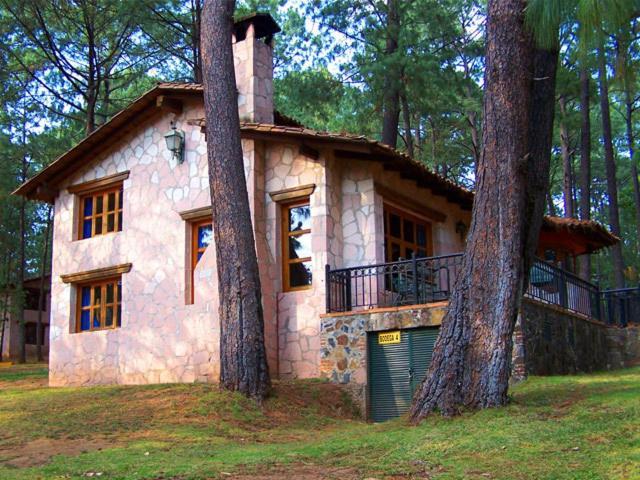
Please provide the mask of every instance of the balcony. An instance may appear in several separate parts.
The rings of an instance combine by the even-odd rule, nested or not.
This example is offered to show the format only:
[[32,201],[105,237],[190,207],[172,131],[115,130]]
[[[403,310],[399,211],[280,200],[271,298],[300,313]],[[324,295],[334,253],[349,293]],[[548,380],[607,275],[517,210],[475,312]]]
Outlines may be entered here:
[[[448,301],[456,279],[462,266],[462,253],[450,255],[422,258],[372,265],[337,269],[326,268],[326,308],[328,313],[362,312],[373,309],[428,304]],[[525,295],[537,301],[556,306],[570,312],[612,325],[624,326],[640,321],[640,288],[603,291],[596,285],[586,281],[567,271],[536,258],[530,272],[530,282]]]

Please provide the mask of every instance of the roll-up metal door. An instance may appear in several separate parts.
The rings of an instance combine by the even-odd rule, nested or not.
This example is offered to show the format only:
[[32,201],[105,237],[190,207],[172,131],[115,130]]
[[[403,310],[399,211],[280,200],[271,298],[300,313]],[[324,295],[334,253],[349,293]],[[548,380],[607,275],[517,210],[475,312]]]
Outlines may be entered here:
[[439,331],[439,327],[431,327],[389,332],[372,332],[368,334],[368,351],[369,415],[370,419],[376,422],[384,421],[402,415],[409,409],[413,395],[423,379],[430,363],[434,345]]

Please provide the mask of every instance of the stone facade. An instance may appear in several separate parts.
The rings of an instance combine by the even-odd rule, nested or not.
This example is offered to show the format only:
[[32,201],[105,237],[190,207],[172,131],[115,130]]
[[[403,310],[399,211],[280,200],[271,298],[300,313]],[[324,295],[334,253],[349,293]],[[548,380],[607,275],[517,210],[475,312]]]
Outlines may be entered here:
[[[191,281],[191,226],[182,213],[210,205],[205,135],[192,120],[204,117],[202,101],[198,96],[184,96],[181,113],[165,113],[149,116],[107,149],[96,149],[81,167],[62,181],[55,202],[53,242],[50,385],[218,381],[219,333],[215,247],[211,244],[197,265]],[[246,180],[261,275],[267,356],[272,375],[287,378],[305,378],[321,376],[321,314],[325,313],[325,265],[340,267],[375,263],[384,260],[384,203],[391,200],[383,193],[391,191],[416,200],[412,212],[419,215],[424,205],[443,214],[432,223],[434,255],[455,252],[463,249],[463,239],[454,231],[457,221],[469,222],[470,213],[393,172],[385,171],[381,163],[334,156],[334,146],[325,142],[308,148],[299,141],[280,138],[246,138],[242,142]],[[311,184],[312,285],[309,289],[289,292],[283,289],[282,258],[281,205],[272,199],[271,193]],[[120,329],[75,333],[77,285],[62,282],[61,276],[124,264],[131,263],[131,271],[122,275],[122,316]],[[247,122],[273,122],[271,46],[256,38],[250,26],[245,39],[233,45],[240,117]],[[128,177],[123,184],[123,226],[121,231],[78,241],[79,198],[67,188],[127,171]],[[163,136],[172,123],[185,134],[184,163],[177,162],[166,148]]]
[[440,326],[446,310],[446,302],[432,304],[403,307],[396,307],[344,314],[330,314],[322,316],[321,333],[320,373],[324,377],[349,389],[363,412],[367,412],[367,333],[372,332],[431,326]]
[[[626,328],[610,327],[551,305],[545,304],[529,299],[524,299],[514,337],[513,356],[513,378],[518,381],[529,375],[554,375],[622,368],[640,362],[640,326]],[[440,326],[447,309],[447,302],[417,306],[386,308],[366,311],[323,315],[321,327],[321,355],[320,372],[322,376],[348,389],[363,412],[367,412],[367,333],[372,332],[434,326]]]
[[514,349],[513,362],[514,374],[518,379],[530,375],[547,375],[570,374],[622,368],[640,360],[640,342],[638,338],[639,327],[621,328],[607,325],[567,311],[555,306],[528,299],[524,299],[514,337]]

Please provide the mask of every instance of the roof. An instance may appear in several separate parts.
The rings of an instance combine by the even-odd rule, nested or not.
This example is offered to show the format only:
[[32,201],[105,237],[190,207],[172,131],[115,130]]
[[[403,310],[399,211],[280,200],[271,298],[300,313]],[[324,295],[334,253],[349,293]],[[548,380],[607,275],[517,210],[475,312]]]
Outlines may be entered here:
[[[399,172],[403,177],[416,181],[419,186],[431,189],[434,194],[440,195],[468,210],[472,207],[474,193],[432,172],[426,165],[387,145],[360,135],[324,132],[306,128],[294,120],[274,111],[274,119],[279,124],[241,123],[242,135],[270,140],[286,138],[312,144],[327,144],[333,147],[338,158],[382,161],[385,169]],[[163,96],[180,97],[202,95],[203,89],[201,84],[189,83],[164,82],[149,90],[54,161],[47,167],[19,187],[14,193],[32,199],[51,201],[55,192],[54,187],[85,162],[89,153],[97,150],[127,134],[141,122],[157,113],[160,109],[148,107],[160,104]],[[594,221],[570,219],[555,217],[545,217],[543,227],[549,231],[563,232],[582,237],[582,242],[587,246],[585,254],[612,245],[620,240],[600,224]],[[205,128],[205,119],[190,119],[189,123]]]
[[136,117],[140,123],[160,111],[149,107],[155,104],[162,95],[202,95],[202,85],[193,83],[159,83],[157,86],[146,92],[103,124],[33,177],[28,180],[12,193],[36,200],[51,201],[54,194],[52,188],[70,173],[86,162],[88,153],[102,147],[132,131],[137,125],[131,121]]
[[612,246],[619,242],[619,238],[611,233],[601,224],[595,221],[551,216],[545,216],[543,222],[541,236],[541,244],[545,232],[555,233],[553,241],[560,242],[564,240],[561,234],[571,237],[571,241],[566,243],[573,251],[574,255],[579,255],[588,253],[592,253],[603,248]]
[[[473,198],[472,192],[432,172],[427,166],[388,146],[364,136],[341,133],[322,132],[306,128],[294,120],[274,111],[274,118],[285,125],[250,123],[241,123],[242,134],[276,139],[284,137],[311,142],[331,144],[341,148],[335,153],[345,158],[359,158],[382,161],[387,169],[397,171],[403,175],[418,182],[420,186],[431,189],[435,194],[442,195],[466,209],[471,210]],[[145,93],[54,161],[47,167],[15,190],[14,194],[37,200],[51,201],[55,195],[55,186],[87,161],[88,154],[108,145],[132,131],[141,122],[159,112],[159,108],[148,108],[161,102],[163,96],[201,96],[203,91],[202,84],[190,83],[165,82],[158,85]],[[189,122],[204,127],[204,119],[194,119]],[[354,149],[360,151],[348,151]]]
[[[387,145],[364,136],[345,133],[334,133],[310,129],[303,126],[294,126],[257,123],[241,122],[241,131],[245,137],[250,136],[261,138],[287,138],[315,144],[330,144],[335,148],[337,157],[347,159],[364,159],[381,161],[386,169],[400,172],[403,177],[416,181],[418,185],[430,189],[436,194],[444,196],[449,200],[470,211],[473,201],[473,192],[450,181],[433,172],[423,163],[412,159],[407,155]],[[198,118],[187,121],[191,124],[206,128],[206,122],[204,118]],[[359,148],[354,151],[348,151],[349,147],[367,147],[363,150]]]

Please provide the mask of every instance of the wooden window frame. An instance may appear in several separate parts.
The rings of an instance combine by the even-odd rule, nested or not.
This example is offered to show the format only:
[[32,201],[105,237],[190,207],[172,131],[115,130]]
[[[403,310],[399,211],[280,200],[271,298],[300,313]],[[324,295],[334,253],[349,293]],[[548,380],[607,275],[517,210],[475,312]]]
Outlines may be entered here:
[[[384,225],[385,261],[391,261],[391,242],[399,244],[401,248],[401,252],[406,250],[407,246],[415,252],[420,248],[417,244],[416,238],[417,234],[416,224],[421,224],[426,226],[426,256],[429,257],[433,256],[433,246],[432,223],[428,220],[410,212],[399,208],[385,201],[383,205]],[[401,231],[403,238],[401,239],[391,236],[390,224],[390,213],[398,215],[401,220]],[[414,224],[414,243],[404,240],[404,219],[411,220]],[[409,258],[404,259],[409,261]]]
[[283,292],[291,292],[307,290],[312,288],[313,279],[309,285],[293,286],[290,285],[290,278],[289,265],[296,263],[302,263],[312,261],[312,257],[304,257],[296,259],[289,259],[289,238],[293,236],[300,236],[306,234],[313,232],[311,228],[300,230],[293,232],[289,232],[289,211],[293,208],[303,206],[307,206],[311,207],[310,202],[310,197],[303,197],[295,200],[280,204],[281,212],[281,238],[282,247],[281,251],[282,257],[282,266]]
[[[120,203],[123,195],[123,183],[120,182],[103,189],[81,194],[79,196],[78,221],[78,240],[83,240],[122,231],[122,222],[120,218],[123,214],[123,207]],[[92,210],[91,215],[85,216],[84,211],[85,199],[92,198]],[[87,219],[91,221],[91,235],[88,237],[84,237],[84,223]],[[114,210],[108,210],[108,198],[111,193],[115,193],[115,199]],[[112,214],[114,215],[114,230],[107,230],[107,217]],[[102,197],[103,207],[102,213],[96,213],[98,197]],[[102,233],[96,233],[96,224],[99,217],[102,223]]]
[[[118,299],[118,290],[120,290],[120,298],[122,293],[122,275],[76,284],[76,312],[75,333],[84,333],[96,331],[111,330],[120,328],[122,319],[121,316],[122,298]],[[81,315],[83,311],[89,311],[89,330],[81,330]],[[102,326],[106,319],[106,311],[107,307],[113,307],[113,324],[110,326]],[[90,287],[90,301],[88,306],[82,306],[82,289]],[[109,303],[106,302],[106,293],[108,284],[114,284],[113,302]],[[94,295],[96,286],[101,288],[101,299],[103,299],[99,305],[94,305]],[[93,327],[93,314],[95,310],[99,310],[101,327]],[[120,313],[118,308],[120,306]]]
[[208,247],[199,248],[198,243],[199,238],[198,235],[198,229],[203,226],[209,225],[213,228],[211,215],[207,217],[196,220],[190,222],[191,243],[190,262],[190,288],[189,303],[193,304],[195,300],[195,271],[198,261],[198,253],[204,253]]

